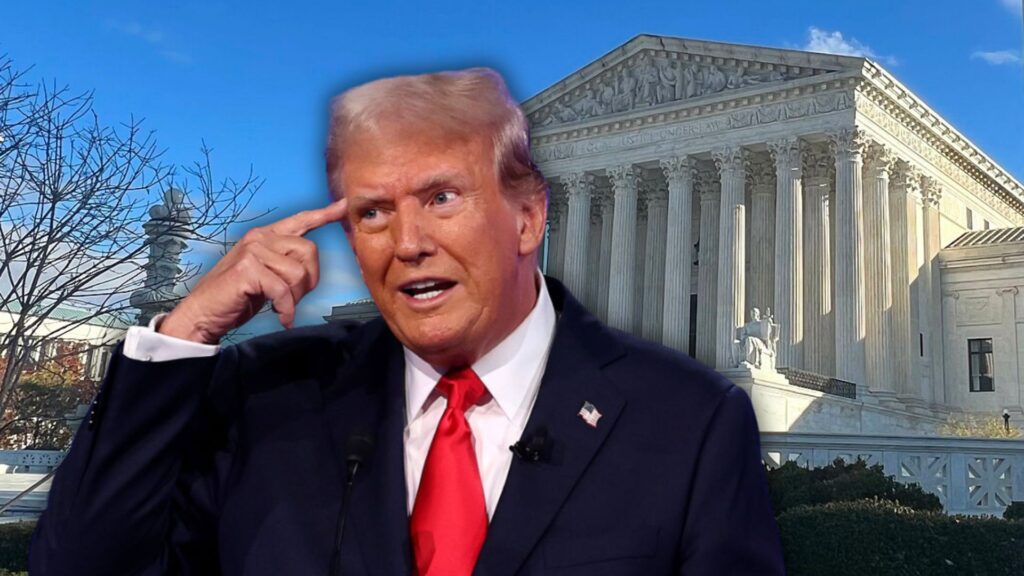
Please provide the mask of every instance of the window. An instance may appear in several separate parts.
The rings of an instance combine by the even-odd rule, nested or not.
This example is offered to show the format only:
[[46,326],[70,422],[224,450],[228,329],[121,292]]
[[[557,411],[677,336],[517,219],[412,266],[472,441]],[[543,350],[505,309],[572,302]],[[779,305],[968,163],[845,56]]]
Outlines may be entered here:
[[984,221],[984,229],[986,230],[990,229],[991,225],[991,224],[986,218]]
[[966,222],[968,230],[973,230],[974,228],[973,215],[973,211],[968,207],[966,210]]
[[970,392],[994,392],[994,370],[992,338],[968,339]]

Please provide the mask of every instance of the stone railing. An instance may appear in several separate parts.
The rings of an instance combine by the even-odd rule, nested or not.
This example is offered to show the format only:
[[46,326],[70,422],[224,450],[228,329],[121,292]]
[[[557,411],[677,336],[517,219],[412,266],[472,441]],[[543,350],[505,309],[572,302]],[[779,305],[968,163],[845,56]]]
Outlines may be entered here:
[[35,450],[0,450],[0,470],[4,473],[47,473],[55,469],[67,454],[63,451]]
[[859,458],[871,465],[881,464],[886,475],[894,476],[901,483],[917,483],[925,490],[938,496],[948,514],[1000,515],[1012,501],[1024,501],[1024,440],[1009,440],[962,438],[901,437],[897,436],[811,434],[765,432],[761,434],[761,450],[764,463],[773,468],[792,460],[803,466],[818,467],[827,465],[838,458],[851,462]]

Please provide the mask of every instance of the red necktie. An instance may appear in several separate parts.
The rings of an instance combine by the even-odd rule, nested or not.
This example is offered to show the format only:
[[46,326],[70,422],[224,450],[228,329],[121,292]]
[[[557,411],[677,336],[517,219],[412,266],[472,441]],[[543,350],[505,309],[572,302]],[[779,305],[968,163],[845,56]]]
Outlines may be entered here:
[[410,520],[411,535],[418,576],[469,576],[472,572],[486,535],[488,521],[483,490],[472,441],[472,433],[465,417],[465,411],[483,396],[486,388],[471,368],[451,369],[437,384],[437,389],[447,397],[447,406],[438,425],[427,456]]

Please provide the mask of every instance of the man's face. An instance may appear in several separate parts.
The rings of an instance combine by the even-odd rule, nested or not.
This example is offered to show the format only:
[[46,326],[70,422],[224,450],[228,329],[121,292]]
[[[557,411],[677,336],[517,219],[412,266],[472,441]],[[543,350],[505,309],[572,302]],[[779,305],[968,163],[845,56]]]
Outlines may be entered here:
[[403,344],[431,363],[448,366],[471,363],[495,346],[523,320],[536,301],[535,254],[542,240],[547,205],[542,193],[526,200],[503,195],[489,147],[482,138],[467,142],[387,126],[374,133],[361,132],[349,141],[344,152],[341,185],[349,204],[348,237],[365,282],[391,330]]

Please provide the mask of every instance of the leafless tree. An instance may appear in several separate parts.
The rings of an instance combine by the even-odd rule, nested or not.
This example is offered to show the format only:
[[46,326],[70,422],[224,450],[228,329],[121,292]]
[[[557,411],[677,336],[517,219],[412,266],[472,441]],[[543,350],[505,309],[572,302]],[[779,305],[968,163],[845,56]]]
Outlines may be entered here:
[[[185,233],[193,247],[205,242],[217,244],[229,225],[256,219],[264,214],[250,214],[246,207],[263,182],[250,171],[242,180],[214,178],[209,150],[204,143],[195,164],[180,168],[164,163],[153,133],[143,129],[142,122],[133,118],[119,125],[104,125],[93,110],[91,93],[77,94],[53,84],[28,85],[9,59],[0,58],[0,309],[16,312],[13,326],[0,336],[0,351],[7,361],[0,384],[0,415],[4,414],[30,350],[29,338],[38,333],[56,339],[82,325],[100,322],[134,324],[137,311],[129,305],[130,294],[144,285],[146,259],[151,242],[143,228],[150,207],[162,202],[163,194],[170,186],[185,193],[185,205],[191,214]],[[56,311],[69,306],[89,311],[63,320],[55,330],[51,323],[41,330]],[[185,264],[177,280],[183,284],[199,272],[198,265]]]

